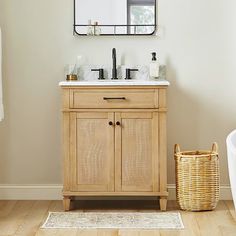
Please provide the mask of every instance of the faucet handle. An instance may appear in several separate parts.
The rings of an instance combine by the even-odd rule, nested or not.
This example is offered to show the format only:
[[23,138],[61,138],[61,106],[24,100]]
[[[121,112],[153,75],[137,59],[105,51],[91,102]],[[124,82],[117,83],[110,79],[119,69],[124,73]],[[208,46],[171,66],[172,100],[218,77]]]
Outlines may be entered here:
[[104,80],[105,79],[104,76],[104,69],[102,68],[98,69],[91,69],[91,71],[98,71],[99,72],[99,76],[98,80]]
[[126,78],[124,79],[128,80],[132,79],[131,76],[131,72],[134,71],[138,71],[138,69],[133,69],[127,68],[126,71]]

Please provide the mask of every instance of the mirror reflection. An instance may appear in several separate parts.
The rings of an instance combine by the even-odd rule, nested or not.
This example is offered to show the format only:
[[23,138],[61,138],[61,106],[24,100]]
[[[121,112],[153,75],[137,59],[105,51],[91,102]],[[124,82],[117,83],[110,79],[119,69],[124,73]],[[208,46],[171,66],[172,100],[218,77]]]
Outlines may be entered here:
[[75,33],[82,35],[145,35],[154,34],[156,27],[156,0],[75,0]]

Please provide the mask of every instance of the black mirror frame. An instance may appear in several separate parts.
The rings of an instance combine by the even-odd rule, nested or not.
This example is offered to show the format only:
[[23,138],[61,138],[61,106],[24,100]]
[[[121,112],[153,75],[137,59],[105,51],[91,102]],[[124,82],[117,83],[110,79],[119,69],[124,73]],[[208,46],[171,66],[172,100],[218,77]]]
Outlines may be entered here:
[[[98,36],[148,36],[155,35],[156,31],[158,30],[157,25],[158,25],[157,20],[158,16],[157,12],[158,6],[157,8],[158,2],[158,0],[154,0],[155,2],[155,19],[154,26],[155,28],[153,32],[149,34],[115,34],[101,34]],[[76,22],[76,7],[75,9],[76,4],[76,0],[74,0],[74,16],[73,31],[74,35],[81,36],[89,36],[86,34],[79,34],[81,33],[77,32],[76,27],[81,26],[88,26],[86,25],[77,25]],[[129,26],[128,24],[126,25],[103,25],[105,26],[109,26],[113,27],[120,26]],[[141,26],[143,25],[138,25]]]

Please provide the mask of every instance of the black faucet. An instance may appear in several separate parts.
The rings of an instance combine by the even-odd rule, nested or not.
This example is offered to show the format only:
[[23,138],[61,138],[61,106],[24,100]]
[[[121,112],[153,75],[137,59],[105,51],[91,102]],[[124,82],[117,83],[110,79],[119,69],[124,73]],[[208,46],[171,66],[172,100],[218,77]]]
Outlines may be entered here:
[[104,80],[105,79],[104,76],[104,69],[102,68],[98,69],[91,69],[91,71],[98,71],[99,73],[98,81],[99,80]]
[[116,60],[116,50],[114,47],[112,50],[112,58],[113,62],[112,75],[112,79],[111,77],[112,81],[114,79],[118,79],[117,76]]

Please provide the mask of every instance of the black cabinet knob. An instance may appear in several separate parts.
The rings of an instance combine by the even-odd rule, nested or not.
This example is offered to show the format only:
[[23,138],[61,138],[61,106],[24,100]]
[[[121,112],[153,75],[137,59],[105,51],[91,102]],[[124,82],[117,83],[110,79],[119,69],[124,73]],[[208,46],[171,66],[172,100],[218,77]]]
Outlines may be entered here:
[[111,122],[110,120],[109,125],[112,126],[113,124],[112,120]]
[[117,126],[120,126],[121,124],[118,120],[116,123]]

